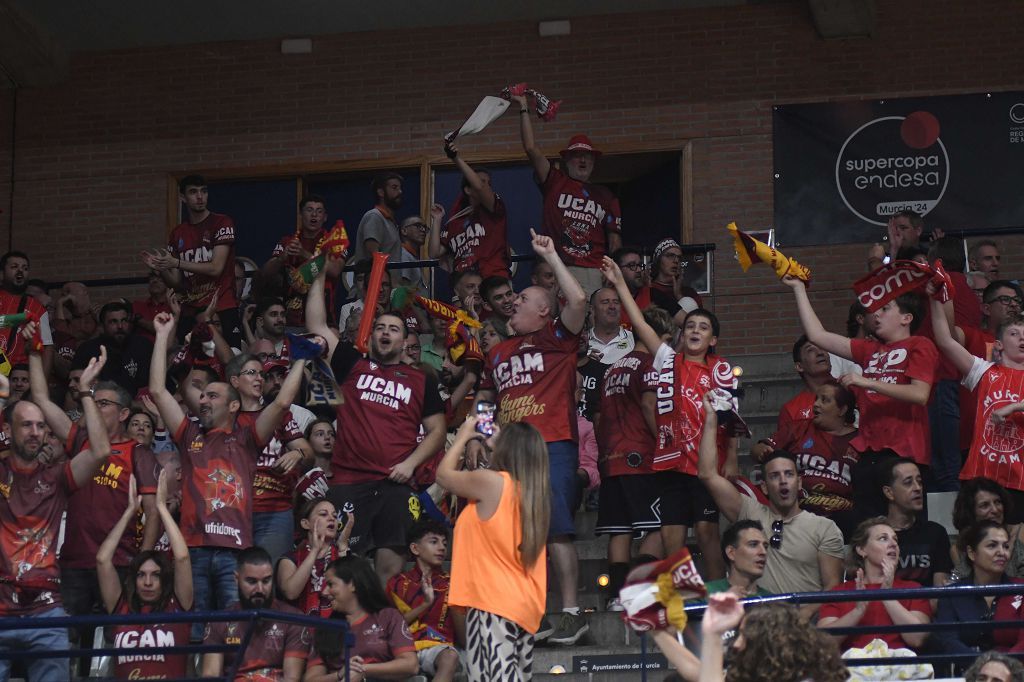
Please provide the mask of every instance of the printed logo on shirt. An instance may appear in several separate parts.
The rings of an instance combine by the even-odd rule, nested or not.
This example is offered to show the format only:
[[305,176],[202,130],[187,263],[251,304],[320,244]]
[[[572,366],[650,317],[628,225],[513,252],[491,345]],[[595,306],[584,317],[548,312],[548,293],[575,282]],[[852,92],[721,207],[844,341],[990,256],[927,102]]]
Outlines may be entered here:
[[[158,629],[147,629],[140,632],[134,630],[118,632],[115,638],[114,647],[128,649],[144,649],[170,647],[177,645],[173,631]],[[124,664],[147,661],[154,661],[161,662],[166,660],[163,654],[152,654],[150,655],[140,655],[118,656],[117,663]]]
[[5,555],[9,557],[15,572],[15,580],[19,580],[33,569],[51,567],[55,562],[55,557],[50,551],[55,539],[45,521],[37,518],[24,518],[20,520],[22,527],[15,529],[8,529],[0,538],[0,545]]
[[409,405],[412,398],[412,389],[404,384],[369,374],[361,374],[357,379],[356,388],[361,391],[360,401],[382,404],[394,410],[400,409],[402,404]]
[[223,463],[214,462],[205,477],[204,489],[207,502],[207,513],[213,513],[226,508],[241,508],[245,495],[244,485],[237,473]]
[[493,369],[492,375],[499,393],[513,386],[530,385],[534,384],[534,372],[542,373],[545,371],[543,353],[524,353],[521,357],[515,354],[506,361],[497,363]]
[[481,238],[486,237],[486,229],[479,222],[467,223],[465,231],[460,234],[451,237],[450,242],[453,252],[457,258],[463,258],[471,255],[472,250],[479,247]]
[[285,630],[276,623],[272,623],[270,628],[264,631],[265,645],[266,649],[270,651],[283,651]]
[[[1024,433],[1016,419],[1008,418],[997,424],[990,419],[986,419],[979,450],[981,455],[993,463],[1004,464],[1020,464],[1020,452],[1024,447]],[[988,415],[1003,406],[1021,401],[1021,396],[1011,391],[997,389],[989,392],[985,397],[983,403],[984,414]],[[993,382],[1000,377],[996,374],[992,378]]]
[[[98,485],[118,489],[119,479],[125,467],[114,462],[108,461],[105,467],[93,477],[93,482]],[[110,455],[114,456],[122,454],[120,450],[112,450]]]
[[906,367],[901,367],[908,357],[908,351],[903,348],[896,348],[885,351],[878,351],[873,354],[863,371],[865,376],[881,374],[876,380],[887,383],[899,383],[896,374],[902,374],[906,371]]

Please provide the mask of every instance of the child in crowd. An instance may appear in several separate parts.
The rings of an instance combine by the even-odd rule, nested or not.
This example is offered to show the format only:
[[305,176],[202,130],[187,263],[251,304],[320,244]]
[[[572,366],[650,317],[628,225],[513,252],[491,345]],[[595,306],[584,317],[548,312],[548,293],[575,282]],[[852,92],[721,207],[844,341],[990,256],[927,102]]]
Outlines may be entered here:
[[393,577],[388,582],[386,591],[390,600],[403,616],[414,638],[421,672],[432,676],[434,682],[450,682],[459,668],[460,656],[456,648],[456,642],[464,645],[464,617],[461,612],[450,609],[448,604],[449,574],[442,569],[447,555],[448,533],[444,525],[435,519],[423,516],[408,533],[409,551],[415,564],[411,569]]
[[879,461],[893,454],[915,460],[927,482],[931,460],[929,425],[927,406],[939,358],[935,345],[927,338],[913,335],[923,318],[921,297],[915,293],[904,293],[872,313],[875,323],[874,339],[852,339],[825,330],[811,304],[803,281],[787,275],[782,281],[793,290],[802,326],[809,341],[821,349],[857,363],[863,370],[863,374],[849,373],[839,378],[841,385],[855,390],[860,414],[859,433],[850,445],[860,453],[858,465],[853,474],[854,508],[860,511],[860,518],[884,514],[883,504],[875,492],[880,489],[875,471]]

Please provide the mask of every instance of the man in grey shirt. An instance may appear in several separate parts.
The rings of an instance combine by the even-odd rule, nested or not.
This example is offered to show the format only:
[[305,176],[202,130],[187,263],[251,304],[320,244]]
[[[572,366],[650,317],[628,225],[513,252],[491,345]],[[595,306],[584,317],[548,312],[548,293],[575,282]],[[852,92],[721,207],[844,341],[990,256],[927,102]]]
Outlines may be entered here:
[[[842,577],[843,538],[834,521],[801,509],[798,502],[801,483],[796,461],[789,453],[777,450],[766,456],[763,462],[762,491],[768,499],[767,505],[740,493],[733,483],[721,475],[718,471],[716,441],[717,416],[706,394],[703,399],[706,414],[699,456],[698,469],[699,479],[707,488],[721,512],[731,522],[747,519],[759,520],[769,538],[768,560],[764,575],[759,584],[772,593],[804,592],[829,590],[840,582]],[[818,604],[804,606],[802,610],[809,615],[817,610]]]
[[388,172],[377,175],[373,180],[372,187],[376,202],[375,206],[364,214],[358,226],[353,263],[372,257],[372,254],[379,251],[390,256],[389,262],[396,263],[401,260],[401,241],[398,227],[395,218],[395,212],[401,206],[402,192],[402,177],[396,173]]

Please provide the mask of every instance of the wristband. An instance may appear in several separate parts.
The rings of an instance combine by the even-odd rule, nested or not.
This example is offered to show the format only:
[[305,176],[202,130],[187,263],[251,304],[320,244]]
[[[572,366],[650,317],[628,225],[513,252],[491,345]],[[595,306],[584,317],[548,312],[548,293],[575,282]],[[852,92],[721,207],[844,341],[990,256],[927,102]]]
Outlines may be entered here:
[[529,109],[525,108],[521,108],[520,110],[520,114],[529,114]]

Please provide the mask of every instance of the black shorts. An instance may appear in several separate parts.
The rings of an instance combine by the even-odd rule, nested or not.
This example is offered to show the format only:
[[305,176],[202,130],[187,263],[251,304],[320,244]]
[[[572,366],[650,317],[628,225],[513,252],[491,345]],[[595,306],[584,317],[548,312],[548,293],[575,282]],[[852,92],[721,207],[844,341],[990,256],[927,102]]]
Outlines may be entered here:
[[600,485],[598,513],[595,534],[615,535],[630,534],[659,529],[662,523],[659,505],[658,483],[657,474],[635,474],[602,478]]
[[408,530],[420,516],[420,500],[410,486],[386,480],[360,483],[333,485],[329,487],[327,499],[333,503],[339,512],[355,514],[355,525],[350,540],[350,548],[354,553],[366,555],[379,548],[389,548],[404,554],[407,547],[406,535]]
[[719,511],[711,495],[697,477],[673,471],[655,473],[660,479],[661,518],[664,525],[680,525],[692,528],[699,522],[719,523]]

